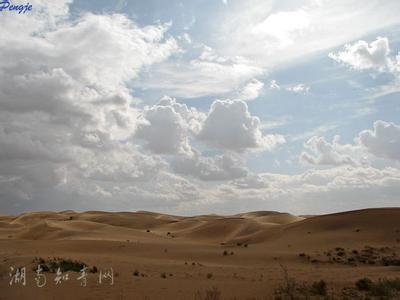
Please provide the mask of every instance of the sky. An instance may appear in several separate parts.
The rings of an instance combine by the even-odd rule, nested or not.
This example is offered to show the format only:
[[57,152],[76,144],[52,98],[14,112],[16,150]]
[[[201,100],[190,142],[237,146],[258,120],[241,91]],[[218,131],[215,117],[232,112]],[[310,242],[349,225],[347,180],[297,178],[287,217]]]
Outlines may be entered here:
[[[135,1],[31,0],[32,10],[24,13],[7,9],[0,10],[0,214],[15,214],[27,211],[56,210],[154,211],[180,215],[223,214],[260,210],[271,210],[302,214],[320,214],[371,207],[400,206],[400,32],[400,1],[322,0],[259,0]],[[15,0],[11,4],[26,4]]]

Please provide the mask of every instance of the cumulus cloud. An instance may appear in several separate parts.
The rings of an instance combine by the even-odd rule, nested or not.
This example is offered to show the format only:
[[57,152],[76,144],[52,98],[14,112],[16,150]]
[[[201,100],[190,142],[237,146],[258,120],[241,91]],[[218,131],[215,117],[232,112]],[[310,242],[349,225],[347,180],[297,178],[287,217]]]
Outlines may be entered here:
[[261,130],[260,122],[259,118],[251,115],[245,102],[238,100],[216,100],[212,105],[208,113],[198,137],[202,141],[214,147],[240,152],[253,149],[270,150],[276,146],[285,142],[284,137],[279,135],[264,135]]
[[264,83],[256,79],[252,79],[249,83],[246,84],[239,94],[239,99],[246,100],[253,100],[259,97],[261,93],[264,86]]
[[232,181],[232,184],[237,187],[241,189],[257,189],[266,188],[268,187],[268,183],[261,175],[253,173],[249,173],[246,177]]
[[370,43],[360,40],[353,44],[346,44],[344,47],[345,49],[336,53],[330,53],[329,57],[337,61],[338,62],[346,64],[355,69],[363,70],[370,69],[375,69],[379,71],[389,71],[393,69],[394,65],[394,58],[392,57],[388,39],[385,37],[379,37],[375,40]]
[[143,117],[136,130],[135,137],[145,141],[145,147],[157,154],[174,154],[178,153],[185,154],[190,154],[192,151],[188,140],[190,132],[198,132],[202,115],[193,108],[189,109],[186,105],[177,103],[175,99],[164,97],[158,104],[150,107],[145,107],[142,113]]
[[98,197],[106,197],[114,194],[113,184],[132,185],[136,182],[150,181],[167,167],[156,155],[142,154],[129,140],[135,131],[140,110],[134,106],[135,100],[128,84],[135,79],[144,67],[163,61],[180,50],[174,38],[165,37],[170,24],[153,25],[141,27],[123,15],[94,14],[86,13],[75,18],[69,14],[69,1],[57,1],[53,3],[37,0],[32,3],[37,9],[22,19],[6,13],[0,20],[0,45],[2,49],[2,59],[0,63],[0,195],[0,210],[7,212],[29,208],[42,209],[49,203],[54,207],[74,207],[61,199],[70,199],[73,193],[89,196],[84,201],[94,203]]
[[247,169],[245,166],[245,161],[243,157],[233,153],[226,153],[222,155],[218,155],[211,157],[202,156],[199,152],[196,151],[192,156],[178,156],[172,163],[172,167],[174,171],[181,174],[190,175],[206,181],[229,180],[243,177],[247,175]]
[[366,158],[359,157],[359,153],[363,153],[359,147],[350,144],[344,145],[340,144],[340,136],[334,136],[332,143],[327,142],[324,137],[320,137],[314,136],[307,141],[304,145],[305,149],[309,150],[311,154],[307,152],[302,152],[300,156],[300,161],[308,164],[315,165],[339,165],[354,164],[352,165],[360,164],[360,159],[362,162]]
[[[355,145],[341,145],[338,139],[330,142],[316,138],[306,145],[309,163],[336,165],[330,170],[311,170],[298,175],[254,174],[246,168],[246,154],[257,150],[270,150],[286,141],[283,136],[263,133],[267,128],[249,110],[245,101],[216,100],[206,114],[166,96],[153,106],[138,107],[134,88],[158,88],[191,98],[240,91],[243,100],[256,99],[264,88],[258,79],[263,73],[266,62],[256,66],[250,59],[216,50],[183,37],[180,41],[201,51],[186,61],[178,39],[169,35],[170,23],[141,26],[124,15],[103,13],[74,15],[69,13],[69,1],[53,1],[33,0],[36,11],[21,18],[5,13],[0,20],[0,45],[2,52],[0,63],[0,210],[4,213],[13,213],[25,210],[80,209],[132,210],[143,209],[174,212],[214,211],[219,207],[246,210],[268,207],[286,209],[295,203],[297,208],[309,199],[348,200],[360,195],[372,204],[374,194],[384,198],[388,204],[399,196],[399,169],[391,168],[377,169],[362,165],[358,156],[351,151],[357,148],[377,157],[398,160],[398,125],[379,121],[373,129],[361,132]],[[285,43],[261,25],[278,23],[287,15],[275,15],[257,17],[262,35]],[[305,85],[280,85],[275,81],[272,88],[303,93],[309,91]],[[286,41],[290,44],[297,29],[289,26],[283,29]],[[265,39],[251,47],[269,55],[261,45]],[[311,15],[304,10],[303,21]]]
[[359,133],[358,139],[359,143],[365,147],[367,151],[374,155],[378,157],[390,159],[395,160],[400,160],[400,126],[396,124],[379,120],[375,122],[374,121],[373,130],[365,130]]
[[303,151],[299,157],[301,162],[313,165],[364,165],[371,164],[372,158],[389,159],[397,161],[400,160],[400,126],[394,123],[379,120],[374,122],[373,129],[367,129],[360,132],[354,139],[354,144],[340,144],[340,136],[335,136],[330,144],[324,137],[313,136],[304,144],[304,148],[309,151]]
[[323,213],[370,207],[394,206],[398,205],[398,194],[400,190],[400,173],[398,169],[389,167],[381,169],[359,166],[348,166],[344,165],[326,169],[308,170],[298,174],[290,174],[259,173],[256,178],[252,177],[236,180],[218,187],[213,192],[213,196],[218,199],[222,199],[220,204],[214,206],[226,209],[229,202],[229,212],[256,210],[267,205],[268,209],[282,211],[289,211],[296,214],[313,213]]

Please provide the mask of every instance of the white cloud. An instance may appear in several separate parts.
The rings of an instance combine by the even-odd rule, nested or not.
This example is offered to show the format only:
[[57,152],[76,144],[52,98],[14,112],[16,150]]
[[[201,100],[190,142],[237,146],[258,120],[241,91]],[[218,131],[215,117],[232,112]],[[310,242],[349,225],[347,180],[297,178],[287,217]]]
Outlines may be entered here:
[[214,147],[240,152],[247,150],[255,149],[268,150],[272,149],[276,146],[285,142],[284,137],[279,135],[263,135],[260,129],[260,120],[256,117],[251,115],[245,102],[238,100],[234,101],[230,100],[217,100],[212,105],[205,120],[202,128],[198,136],[199,139]]
[[178,156],[172,163],[172,167],[175,172],[196,177],[202,180],[208,181],[223,180],[229,180],[246,176],[248,171],[246,170],[244,158],[233,153],[227,153],[213,157],[208,157],[202,156],[196,151],[192,156]]
[[228,184],[221,185],[214,190],[212,194],[215,199],[220,199],[220,203],[211,203],[214,210],[219,208],[224,211],[235,212],[257,210],[267,206],[269,210],[288,211],[296,214],[313,213],[317,214],[369,207],[398,206],[398,195],[400,191],[400,173],[398,169],[389,167],[383,169],[355,166],[338,166],[330,169],[308,170],[300,174],[290,175],[267,173],[260,173],[255,177],[250,174],[248,178],[235,180]]
[[269,88],[273,90],[280,90],[281,88],[279,84],[278,84],[276,80],[271,80],[270,83]]
[[362,40],[358,41],[353,44],[344,45],[345,49],[336,53],[330,53],[329,56],[330,57],[338,62],[348,66],[356,70],[369,70],[377,72],[384,72],[392,75],[392,80],[384,84],[377,86],[369,90],[373,93],[368,97],[371,99],[376,99],[391,94],[399,92],[400,88],[400,52],[396,54],[392,52],[389,45],[389,41],[387,37],[379,37],[370,43]]
[[261,93],[264,86],[264,83],[256,79],[252,79],[249,83],[246,84],[239,94],[239,99],[246,100],[253,100],[259,97]]
[[[41,8],[21,19],[6,13],[0,19],[0,44],[2,55],[0,62],[0,210],[5,213],[26,210],[93,209],[130,210],[143,209],[174,212],[216,211],[220,204],[225,211],[259,209],[267,205],[272,209],[301,209],[302,205],[311,210],[318,210],[314,204],[321,202],[326,210],[337,208],[336,203],[352,202],[343,207],[348,209],[356,198],[374,205],[374,199],[383,199],[378,205],[396,203],[400,189],[399,169],[362,167],[355,147],[377,157],[398,161],[398,125],[379,121],[373,129],[361,132],[356,145],[341,145],[338,140],[329,142],[315,138],[308,146],[309,161],[315,164],[328,163],[336,165],[350,161],[355,163],[326,170],[310,170],[299,175],[255,174],[246,169],[246,155],[253,150],[269,150],[286,141],[282,136],[263,134],[263,130],[276,124],[265,122],[263,127],[258,118],[250,114],[246,103],[242,101],[215,101],[207,114],[166,96],[155,105],[139,108],[131,88],[157,88],[190,98],[210,95],[242,93],[242,98],[248,100],[257,98],[263,89],[262,83],[256,79],[265,73],[265,68],[337,43],[376,27],[376,23],[360,31],[363,22],[356,22],[356,29],[350,27],[347,14],[341,28],[322,30],[337,21],[336,17],[347,2],[332,3],[326,14],[335,20],[321,20],[316,17],[327,8],[325,1],[319,10],[317,6],[292,7],[282,14],[269,10],[270,4],[262,0],[249,10],[256,18],[249,18],[249,11],[241,9],[239,14],[229,20],[233,25],[212,48],[198,44],[188,36],[169,37],[170,24],[140,26],[124,15],[94,14],[70,15],[68,8],[70,1],[54,1],[33,0],[34,7]],[[362,15],[369,22],[373,9],[382,26],[397,22],[398,2],[391,2],[377,10],[374,0]],[[308,90],[306,85],[280,85],[275,81],[271,88],[303,93]],[[231,2],[224,9],[227,13],[244,4]],[[285,22],[290,16],[295,19],[296,27]],[[282,24],[281,28],[267,28],[266,24]],[[197,48],[200,53],[184,53]],[[224,150],[214,151],[204,145]],[[259,36],[250,33],[259,30]],[[237,18],[250,22],[237,22]],[[342,30],[349,27],[350,33]],[[229,183],[219,181],[233,180]]]
[[308,164],[315,165],[346,165],[350,164],[355,165],[362,163],[365,163],[366,158],[361,154],[363,154],[362,149],[356,146],[348,144],[344,145],[340,144],[340,137],[336,135],[333,139],[332,143],[327,142],[324,137],[318,137],[314,136],[307,141],[304,145],[305,149],[309,150],[312,154],[306,152],[302,152],[300,156],[300,161]]
[[365,147],[372,154],[378,157],[395,160],[400,160],[400,126],[395,124],[379,120],[375,122],[374,121],[373,130],[365,130],[361,132],[358,137],[359,143]]
[[340,45],[366,35],[379,29],[400,23],[397,13],[400,8],[400,2],[393,0],[386,1],[384,6],[379,0],[369,1],[367,5],[361,0],[318,1],[312,0],[291,1],[281,5],[277,5],[276,1],[256,0],[233,3],[218,22],[218,38],[216,47],[224,55],[240,55],[262,67],[268,68],[290,63],[303,56]]
[[200,128],[200,123],[204,116],[193,108],[189,109],[186,105],[177,103],[175,99],[164,97],[158,104],[150,107],[145,107],[142,113],[142,119],[136,130],[135,137],[146,141],[145,147],[155,153],[160,154],[174,154],[178,153],[185,154],[191,154],[192,150],[188,139],[190,133],[198,132]]
[[379,120],[374,122],[372,131],[369,129],[361,131],[354,140],[354,144],[340,144],[340,136],[334,136],[332,143],[327,142],[324,137],[312,136],[304,145],[305,149],[310,152],[302,152],[300,156],[300,161],[312,165],[364,165],[371,164],[372,158],[400,160],[400,125]]
[[261,38],[274,39],[278,40],[280,44],[280,47],[284,47],[293,43],[293,35],[299,34],[310,25],[310,16],[304,10],[300,9],[301,10],[279,12],[269,15],[266,19],[259,23],[254,26],[251,33]]
[[269,183],[265,181],[263,177],[258,174],[247,174],[249,175],[244,178],[238,179],[233,181],[232,184],[237,187],[241,189],[256,189],[267,188]]
[[285,89],[287,90],[294,93],[301,94],[305,94],[309,92],[310,88],[304,84],[295,84],[297,85],[289,86]]
[[[169,24],[141,27],[123,15],[84,14],[74,19],[68,12],[68,1],[53,3],[42,1],[33,1],[36,10],[20,19],[5,13],[0,20],[0,45],[2,49],[2,59],[0,65],[0,210],[9,212],[25,209],[56,209],[60,207],[83,207],[78,201],[95,205],[97,200],[113,195],[113,184],[125,188],[136,183],[150,181],[168,167],[159,157],[141,153],[129,140],[138,122],[139,109],[134,107],[135,101],[128,84],[144,67],[160,62],[180,50],[173,38],[165,38]],[[153,188],[148,187],[148,198]]]
[[230,93],[236,90],[245,83],[264,73],[263,69],[250,63],[249,61],[239,56],[220,56],[218,52],[206,45],[195,45],[191,52],[196,53],[196,48],[202,50],[196,58],[192,58],[187,61],[184,57],[180,56],[163,63],[154,66],[146,72],[141,74],[141,78],[134,83],[134,87],[161,90],[175,97],[192,98],[207,96],[213,96]]
[[302,94],[306,94],[309,92],[310,88],[310,87],[306,85],[301,83],[295,84],[284,85],[280,85],[276,80],[271,80],[270,82],[269,89],[272,90],[284,90],[293,93]]
[[393,69],[395,63],[395,59],[391,55],[388,38],[384,37],[378,37],[377,39],[369,44],[365,41],[361,40],[353,44],[348,44],[344,46],[344,51],[340,51],[336,53],[330,53],[329,57],[337,61],[338,62],[346,64],[356,69],[362,70],[369,69],[375,69],[381,71],[389,71]]

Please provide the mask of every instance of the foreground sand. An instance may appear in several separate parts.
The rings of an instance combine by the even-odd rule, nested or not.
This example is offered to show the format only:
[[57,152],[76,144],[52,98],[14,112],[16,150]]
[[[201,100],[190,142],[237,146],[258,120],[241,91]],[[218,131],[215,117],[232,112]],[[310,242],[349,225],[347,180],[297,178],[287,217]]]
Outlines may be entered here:
[[[17,216],[0,216],[0,299],[205,299],[205,290],[215,287],[221,292],[221,299],[273,299],[275,289],[282,284],[282,266],[286,267],[291,277],[300,282],[312,282],[323,278],[328,284],[328,293],[343,298],[343,288],[354,286],[354,282],[361,277],[368,277],[372,279],[400,277],[400,267],[392,265],[386,266],[379,263],[380,256],[398,257],[400,253],[400,208],[379,209],[371,209],[305,218],[274,212],[257,212],[228,216],[209,215],[192,217],[180,217],[147,212],[121,213],[93,212],[76,213],[71,211],[59,212],[40,212],[28,213]],[[34,261],[37,256],[47,261],[55,257],[82,261],[90,267],[96,266],[98,270],[114,269],[114,285],[98,283],[99,273],[90,273],[87,278],[87,287],[80,287],[79,273],[69,272],[70,279],[57,286],[54,281],[56,274],[46,272],[47,285],[41,289],[36,286],[34,268],[38,265]],[[17,267],[25,266],[27,271],[27,286],[9,285],[10,266]],[[351,255],[364,250],[375,251],[377,262],[351,260]]]

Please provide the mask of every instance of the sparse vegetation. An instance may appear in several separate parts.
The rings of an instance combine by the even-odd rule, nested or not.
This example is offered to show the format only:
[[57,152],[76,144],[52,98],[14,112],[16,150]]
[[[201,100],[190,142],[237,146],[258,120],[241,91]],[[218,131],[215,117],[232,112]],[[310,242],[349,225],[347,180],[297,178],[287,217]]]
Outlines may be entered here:
[[358,290],[366,292],[368,296],[377,297],[380,299],[398,299],[400,296],[400,278],[388,279],[381,279],[376,282],[374,282],[368,278],[363,278],[359,280],[355,283]]
[[283,274],[283,283],[276,289],[275,294],[275,299],[288,299],[292,300],[299,299],[310,299],[311,296],[321,297],[321,295],[325,299],[331,299],[327,295],[327,283],[323,280],[318,281],[314,282],[310,285],[306,283],[301,283],[297,282],[294,278],[290,277],[287,267],[279,263],[280,267],[282,268]]
[[[70,271],[75,272],[80,272],[84,267],[88,268],[88,265],[80,261],[68,259],[58,258],[54,258],[47,261],[42,258],[35,258],[34,263],[37,265],[33,268],[36,270],[38,264],[40,264],[43,271],[44,272],[49,272],[53,273],[57,271],[59,267],[62,272],[66,272]],[[97,268],[95,265],[93,268],[89,269],[89,272],[95,273],[97,272]]]
[[221,293],[217,287],[213,287],[211,288],[206,290],[204,294],[198,290],[195,294],[194,299],[197,300],[220,300],[221,298]]
[[361,278],[363,279],[359,279],[355,284],[358,290],[363,291],[368,291],[372,289],[373,283],[371,279],[367,278]]
[[282,299],[289,299],[293,300],[295,299],[296,289],[297,285],[295,279],[290,277],[289,274],[287,267],[279,263],[280,267],[282,268],[283,276],[283,282],[278,288],[276,291],[277,296],[281,297],[285,297]]
[[[248,244],[243,242],[237,242],[236,245],[238,247],[243,247],[247,248],[248,246]],[[221,243],[222,246],[224,243]]]
[[361,264],[369,265],[386,266],[400,266],[400,258],[396,252],[396,248],[386,247],[377,248],[368,246],[366,246],[360,250],[355,249],[349,250],[339,247],[337,247],[333,250],[329,250],[324,252],[326,259],[321,258],[317,259],[308,255],[301,253],[297,256],[306,259],[312,263],[334,263],[345,264],[349,265],[354,266]]
[[326,296],[327,294],[327,285],[325,281],[324,280],[320,280],[320,281],[315,282],[311,285],[310,292],[313,295]]

